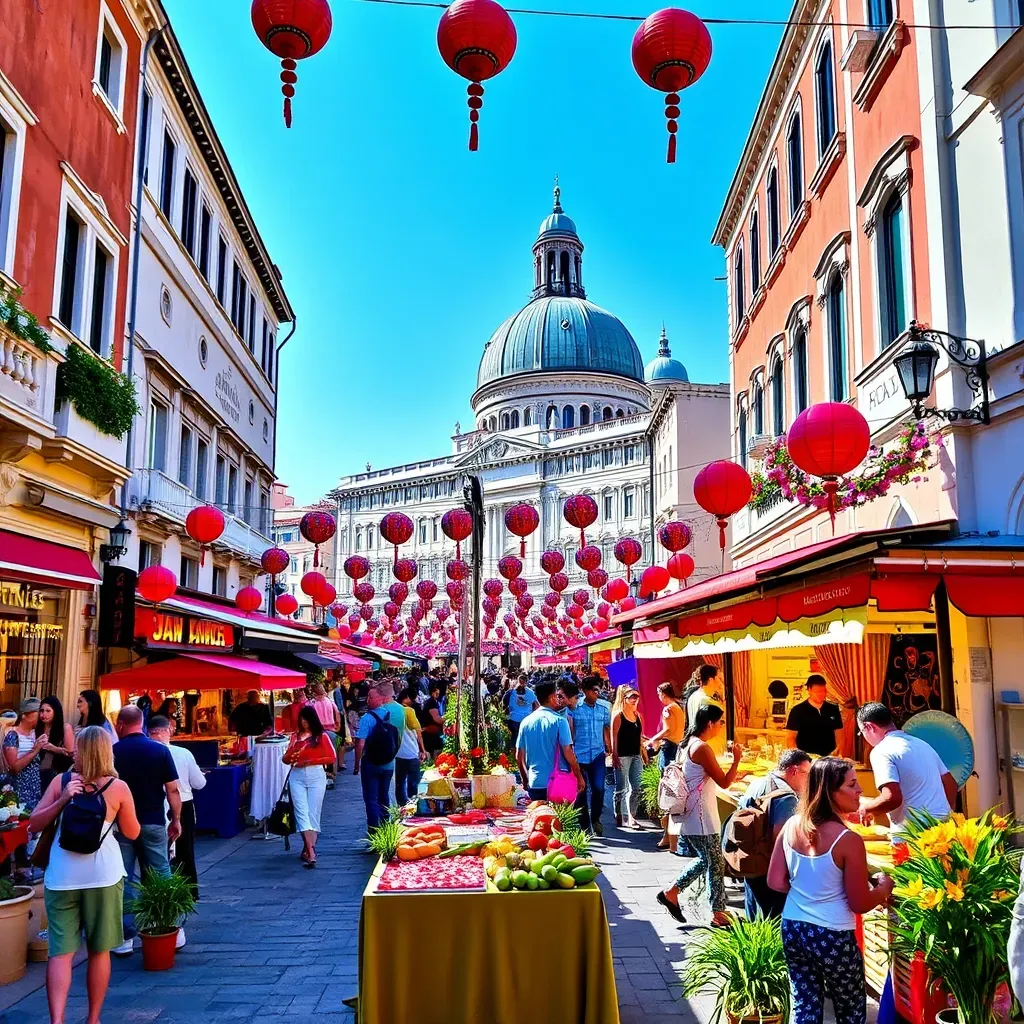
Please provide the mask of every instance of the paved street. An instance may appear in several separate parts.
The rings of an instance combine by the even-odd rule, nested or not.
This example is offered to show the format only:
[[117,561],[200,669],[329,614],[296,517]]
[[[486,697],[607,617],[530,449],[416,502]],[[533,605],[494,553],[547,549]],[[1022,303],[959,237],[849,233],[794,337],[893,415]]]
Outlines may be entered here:
[[[360,897],[373,861],[359,849],[364,827],[357,780],[347,773],[324,801],[324,833],[318,848],[320,866],[313,872],[298,867],[298,845],[286,856],[281,841],[250,840],[250,832],[229,841],[202,838],[199,842],[202,902],[187,928],[188,945],[179,952],[174,970],[164,973],[144,973],[139,952],[127,960],[115,960],[104,1019],[127,1024],[194,1024],[213,1021],[250,1021],[271,1017],[284,1022],[353,1022],[355,1017],[341,1002],[356,993],[357,932]],[[609,916],[623,1024],[706,1023],[708,1006],[690,1006],[681,998],[676,969],[684,960],[687,930],[675,924],[653,900],[657,885],[669,882],[678,862],[654,848],[657,835],[620,832],[611,826],[594,851],[605,872],[601,879]],[[26,981],[0,989],[0,1020],[6,1024],[48,1024],[42,965],[31,965]],[[85,1016],[84,965],[76,968],[67,1024]],[[731,901],[738,904],[738,890],[730,889]]]

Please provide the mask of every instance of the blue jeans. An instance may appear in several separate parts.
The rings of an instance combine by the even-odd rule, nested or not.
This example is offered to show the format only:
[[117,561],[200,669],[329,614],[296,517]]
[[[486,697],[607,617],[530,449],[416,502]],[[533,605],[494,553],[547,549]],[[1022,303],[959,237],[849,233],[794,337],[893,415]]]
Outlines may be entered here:
[[577,798],[575,806],[581,810],[581,828],[591,829],[600,822],[605,800],[606,772],[605,755],[603,751],[599,756],[589,762],[580,761],[580,767],[586,781],[586,788]]
[[391,782],[395,772],[394,764],[387,767],[377,766],[363,759],[359,765],[362,792],[366,811],[368,827],[375,828],[384,821],[389,803],[389,791]]
[[[119,831],[115,833],[119,845],[126,874],[124,889],[125,902],[136,895],[136,887],[133,883],[137,866],[140,879],[146,871],[153,871],[157,874],[166,877],[171,874],[168,853],[168,837],[166,825],[143,824],[137,840],[127,840]],[[124,917],[125,938],[133,937],[135,933],[133,916],[125,912]]]
[[620,767],[614,770],[615,787],[613,801],[615,814],[635,822],[639,801],[643,763],[642,755],[632,755],[620,756],[619,761]]
[[421,772],[419,758],[400,758],[395,760],[395,780],[396,800],[399,805],[405,804],[417,794]]

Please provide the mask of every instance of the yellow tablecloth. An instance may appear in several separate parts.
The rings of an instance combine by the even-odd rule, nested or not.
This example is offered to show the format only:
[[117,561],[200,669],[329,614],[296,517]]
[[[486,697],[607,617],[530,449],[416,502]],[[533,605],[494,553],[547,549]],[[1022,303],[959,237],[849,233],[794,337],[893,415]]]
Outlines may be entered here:
[[379,865],[363,894],[359,934],[359,1024],[524,1024],[554,1020],[570,1024],[619,1024],[619,1015],[608,924],[602,894],[597,887],[566,891],[451,893],[375,893]]

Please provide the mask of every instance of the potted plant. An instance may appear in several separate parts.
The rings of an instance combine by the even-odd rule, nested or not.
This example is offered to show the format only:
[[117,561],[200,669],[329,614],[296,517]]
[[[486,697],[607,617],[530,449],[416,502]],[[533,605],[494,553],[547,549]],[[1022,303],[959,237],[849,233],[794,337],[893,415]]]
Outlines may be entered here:
[[657,824],[661,821],[662,815],[658,803],[658,790],[661,778],[661,771],[656,761],[652,761],[642,768],[640,788],[640,811]]
[[127,901],[127,910],[134,915],[136,929],[141,937],[144,970],[157,971],[170,969],[174,965],[176,936],[187,916],[195,910],[196,905],[190,880],[177,871],[165,876],[149,870],[143,877],[135,897]]
[[727,927],[702,929],[688,949],[686,962],[682,974],[684,996],[715,995],[712,1024],[726,1020],[731,1024],[780,1024],[790,1016],[790,981],[783,950],[780,921],[759,916],[751,920],[735,917]]
[[24,976],[27,962],[27,934],[30,905],[34,891],[32,886],[17,886],[4,877],[0,882],[0,984],[7,984],[16,981]]
[[892,951],[910,960],[918,953],[923,959],[931,978],[956,1000],[957,1011],[942,1011],[938,1019],[966,1024],[993,1024],[998,1018],[995,1007],[1000,987],[1009,982],[1007,953],[1013,905],[1019,886],[1019,857],[1011,852],[1009,839],[1022,829],[1008,818],[989,812],[976,819],[955,814],[943,822],[923,813],[913,817],[904,834],[906,848],[889,871],[896,882],[893,900],[897,920],[892,929]]

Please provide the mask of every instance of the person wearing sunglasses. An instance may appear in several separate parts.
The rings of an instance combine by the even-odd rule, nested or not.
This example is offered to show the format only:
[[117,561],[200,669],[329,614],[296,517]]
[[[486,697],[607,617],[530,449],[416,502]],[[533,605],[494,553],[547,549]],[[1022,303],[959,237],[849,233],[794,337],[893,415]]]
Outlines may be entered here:
[[639,710],[639,692],[628,685],[617,687],[611,718],[612,759],[615,785],[613,802],[616,826],[643,830],[636,817],[640,793],[642,769],[647,762],[647,752],[642,739],[643,723]]

